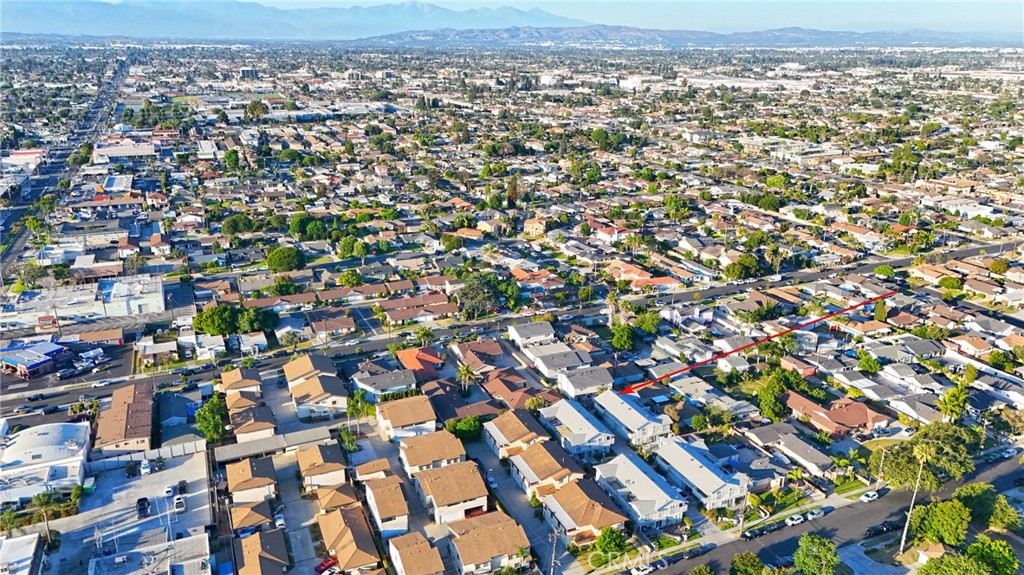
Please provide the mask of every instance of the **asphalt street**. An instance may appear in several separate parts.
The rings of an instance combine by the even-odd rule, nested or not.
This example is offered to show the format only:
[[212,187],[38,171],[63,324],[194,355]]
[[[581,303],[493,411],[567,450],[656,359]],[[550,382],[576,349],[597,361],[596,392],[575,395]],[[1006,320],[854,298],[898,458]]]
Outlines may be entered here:
[[[839,547],[861,542],[866,528],[888,520],[902,520],[909,506],[912,492],[900,489],[890,491],[873,503],[856,502],[828,513],[822,518],[780,530],[751,541],[738,540],[718,547],[701,558],[681,562],[658,571],[670,575],[687,573],[698,564],[707,563],[721,573],[728,572],[730,562],[735,555],[744,552],[754,552],[765,562],[778,564],[781,558],[791,556],[795,552],[800,535],[809,532],[829,537]],[[1013,480],[1021,471],[1021,464],[1014,458],[993,464],[981,463],[975,472],[962,480],[951,482],[935,494],[919,493],[918,504],[927,503],[930,499],[949,498],[955,488],[965,483],[974,482],[993,483],[999,492],[1013,488]]]

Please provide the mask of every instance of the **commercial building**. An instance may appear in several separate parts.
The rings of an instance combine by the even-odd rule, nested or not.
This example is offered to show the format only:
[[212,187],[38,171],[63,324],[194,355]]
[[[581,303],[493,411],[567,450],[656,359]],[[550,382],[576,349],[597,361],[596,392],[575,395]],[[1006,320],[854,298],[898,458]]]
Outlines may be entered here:
[[83,482],[86,474],[85,465],[92,430],[88,423],[49,423],[30,427],[7,436],[5,442],[0,443],[0,502],[24,502],[38,494],[52,491],[68,493]]

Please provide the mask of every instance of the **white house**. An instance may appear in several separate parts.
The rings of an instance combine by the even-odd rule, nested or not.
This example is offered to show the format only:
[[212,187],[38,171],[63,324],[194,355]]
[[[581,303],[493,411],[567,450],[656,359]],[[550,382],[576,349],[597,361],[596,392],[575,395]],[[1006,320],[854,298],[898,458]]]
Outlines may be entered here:
[[330,417],[344,414],[347,408],[348,391],[341,379],[334,375],[322,374],[306,379],[291,387],[290,391],[296,411],[297,416],[301,418],[320,417]]
[[681,522],[688,507],[686,499],[660,475],[634,453],[618,455],[608,462],[595,467],[596,481],[629,516],[642,529],[663,527]]
[[464,519],[470,514],[486,510],[487,504],[488,492],[476,463],[471,460],[441,467],[427,469],[415,474],[413,478],[417,493],[435,523],[447,523]]
[[578,460],[598,459],[610,451],[614,443],[614,435],[592,414],[575,401],[566,399],[540,410],[541,422],[555,434],[563,448]]
[[382,403],[377,406],[377,418],[379,426],[386,437],[391,440],[399,439],[433,432],[436,428],[436,415],[427,397],[423,396],[414,396]]
[[595,397],[595,407],[606,416],[606,420],[613,429],[627,439],[632,445],[641,446],[655,442],[660,438],[672,435],[672,422],[670,418],[663,414],[658,415],[639,404],[637,396],[632,394],[622,394],[611,389]]
[[440,430],[434,432],[401,439],[399,457],[406,472],[410,476],[423,470],[465,461],[466,453],[461,441],[447,430]]
[[728,508],[743,502],[749,492],[751,481],[745,474],[734,472],[726,472],[712,457],[701,440],[691,443],[679,438],[661,441],[655,452],[659,466],[667,478],[678,486],[690,489],[705,509]]
[[524,346],[548,344],[556,341],[557,337],[554,329],[549,322],[544,321],[540,322],[534,322],[509,326],[508,331],[509,339],[521,348]]
[[407,532],[409,511],[406,498],[403,492],[401,479],[395,476],[390,476],[385,478],[375,479],[365,482],[367,504],[372,519],[383,539],[387,539]]
[[303,484],[307,490],[343,484],[347,479],[346,465],[340,447],[333,441],[330,445],[319,444],[298,451],[296,457]]
[[447,539],[451,556],[456,566],[456,572],[464,575],[488,573],[508,568],[517,571],[529,562],[530,543],[522,527],[513,519],[501,511],[495,511],[464,520],[448,523],[450,535]]

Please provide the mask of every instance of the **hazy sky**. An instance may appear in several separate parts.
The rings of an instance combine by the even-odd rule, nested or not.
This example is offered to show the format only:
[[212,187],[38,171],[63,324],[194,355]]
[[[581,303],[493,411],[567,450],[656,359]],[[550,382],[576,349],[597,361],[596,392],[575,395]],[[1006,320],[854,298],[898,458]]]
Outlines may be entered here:
[[[454,9],[508,5],[524,8],[540,7],[552,13],[602,24],[617,24],[651,28],[707,30],[723,32],[755,30],[791,26],[825,29],[863,31],[920,28],[948,31],[982,31],[1024,34],[1024,0],[961,1],[957,2],[922,0],[870,1],[801,0],[785,2],[758,0],[721,0],[715,1],[659,0],[604,2],[572,0],[440,0],[433,3]],[[255,0],[261,3],[283,7],[329,6],[345,6],[389,3],[395,0]]]

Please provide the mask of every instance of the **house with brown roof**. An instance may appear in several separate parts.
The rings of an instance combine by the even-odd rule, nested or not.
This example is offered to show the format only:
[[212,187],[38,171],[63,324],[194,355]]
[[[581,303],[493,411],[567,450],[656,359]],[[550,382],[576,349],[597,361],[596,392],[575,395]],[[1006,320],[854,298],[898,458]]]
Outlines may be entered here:
[[423,396],[414,396],[382,403],[377,405],[377,418],[380,428],[386,437],[391,440],[414,436],[432,432],[436,429],[436,415],[428,399]]
[[361,504],[353,486],[349,483],[322,487],[316,489],[315,494],[319,508],[321,513],[326,513],[337,509],[350,507]]
[[533,444],[518,454],[509,457],[511,475],[528,496],[535,494],[540,498],[571,482],[585,477],[583,470],[562,447],[555,442],[545,441]]
[[399,350],[396,356],[398,361],[404,368],[412,371],[419,382],[435,379],[438,377],[438,368],[444,365],[444,360],[433,347],[423,346],[425,347],[411,348]]
[[369,523],[361,506],[337,509],[331,512],[317,516],[317,520],[325,546],[330,556],[337,559],[337,566],[342,573],[347,575],[379,567],[381,559],[377,550]]
[[407,474],[411,476],[416,473],[425,469],[439,467],[465,461],[466,453],[461,441],[447,430],[441,430],[421,435],[404,438],[400,441],[400,449],[399,458]]
[[794,417],[801,418],[806,418],[810,425],[819,430],[828,432],[834,438],[844,437],[850,433],[863,430],[867,431],[883,427],[892,422],[891,418],[870,408],[866,403],[856,401],[848,397],[837,400],[827,409],[794,391],[787,391],[782,398],[787,406],[792,410]]
[[338,416],[344,414],[347,408],[349,393],[347,388],[343,381],[335,375],[321,374],[303,380],[290,388],[292,399],[295,406],[297,416],[301,418],[318,418]]
[[483,424],[483,438],[492,451],[502,458],[518,454],[535,443],[548,440],[548,435],[541,424],[526,410],[509,410],[494,419]]
[[344,484],[347,480],[347,470],[340,447],[336,443],[332,442],[327,444],[319,444],[297,451],[296,457],[303,485],[306,490],[335,485]]
[[417,473],[413,477],[417,493],[435,523],[446,523],[463,519],[470,514],[486,510],[487,506],[488,491],[483,481],[479,468],[475,462],[466,461],[440,467],[427,469]]
[[153,412],[152,388],[148,384],[139,383],[126,386],[114,391],[111,398],[111,404],[108,409],[99,411],[96,418],[96,431],[89,457],[94,460],[107,458],[135,452],[148,451],[151,447]]
[[281,528],[268,531],[259,531],[247,537],[234,539],[235,554],[234,552],[235,568],[237,575],[265,575],[286,572],[290,565],[284,532]]
[[268,501],[238,503],[230,506],[229,511],[232,532],[244,531],[261,530],[272,524],[273,520],[271,508]]
[[416,531],[392,538],[388,541],[389,553],[397,575],[444,575],[444,566],[439,552],[420,532]]
[[217,390],[223,393],[244,391],[258,394],[262,394],[261,387],[262,381],[258,369],[249,367],[240,367],[235,369],[223,371],[220,377],[220,384]]
[[256,406],[233,410],[229,411],[229,419],[232,431],[238,443],[263,440],[276,435],[276,419],[271,409],[265,405],[257,404]]
[[611,499],[592,479],[583,479],[570,482],[542,499],[544,518],[567,544],[571,543],[583,549],[595,542],[602,529],[609,527],[621,530],[628,519]]
[[450,536],[448,542],[450,553],[457,567],[457,572],[463,574],[494,572],[505,568],[520,569],[529,562],[530,543],[522,527],[514,520],[503,512],[495,511],[464,520],[449,523]]
[[321,354],[307,354],[286,363],[282,368],[290,390],[296,386],[316,376],[325,375],[337,376],[338,372],[332,360],[326,356]]
[[406,533],[409,527],[408,522],[409,510],[403,488],[403,481],[395,475],[383,478],[375,479],[365,482],[367,505],[373,522],[383,540]]
[[392,474],[391,465],[387,458],[379,458],[361,464],[356,466],[354,477],[356,481],[363,482],[367,481],[371,479],[385,477]]
[[274,498],[277,492],[277,479],[272,460],[268,458],[250,458],[226,465],[226,475],[228,491],[234,503],[251,502],[257,502]]
[[480,374],[486,373],[496,369],[498,359],[505,353],[496,339],[479,339],[469,342],[452,344],[450,348],[460,364],[469,366],[475,373]]

